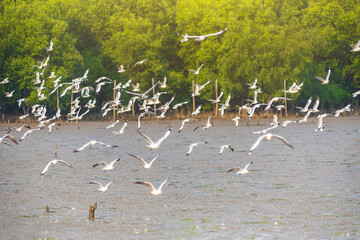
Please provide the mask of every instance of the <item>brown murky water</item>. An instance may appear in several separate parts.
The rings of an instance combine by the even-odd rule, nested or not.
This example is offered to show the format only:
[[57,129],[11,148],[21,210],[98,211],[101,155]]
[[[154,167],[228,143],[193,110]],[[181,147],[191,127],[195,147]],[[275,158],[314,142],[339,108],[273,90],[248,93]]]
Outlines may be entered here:
[[[246,153],[258,137],[249,132],[266,128],[269,124],[268,120],[260,120],[261,127],[254,121],[241,123],[238,129],[234,128],[230,121],[215,121],[214,126],[207,130],[191,131],[198,123],[188,123],[182,133],[176,133],[181,121],[146,122],[142,127],[142,132],[155,139],[161,137],[170,125],[174,129],[158,150],[151,151],[145,148],[146,142],[136,131],[136,122],[130,122],[123,135],[115,136],[110,131],[120,129],[121,124],[110,130],[104,130],[109,122],[91,122],[62,125],[49,134],[46,128],[29,136],[17,146],[0,145],[0,189],[1,195],[0,214],[0,239],[26,239],[45,238],[68,239],[321,239],[351,239],[360,238],[360,159],[359,155],[360,139],[360,117],[325,118],[325,132],[314,132],[316,125],[314,117],[304,124],[293,124],[272,131],[283,136],[296,148],[292,150],[276,140],[262,143],[250,157]],[[59,164],[51,169],[43,178],[40,174],[47,163],[54,158],[55,144],[58,149],[58,158],[68,162],[76,168],[72,169]],[[153,197],[147,187],[132,183],[136,181],[151,181],[156,186],[169,177],[161,195]],[[118,149],[95,146],[78,153],[72,151],[92,139],[119,145]],[[91,165],[100,161],[109,161],[121,157],[113,171],[104,172],[99,168],[89,169]],[[160,156],[149,170],[144,169],[139,161],[129,156],[128,153],[139,155],[148,160],[160,153]],[[233,172],[227,173],[230,168],[237,166],[244,167],[250,161],[254,161],[246,175],[237,175]],[[89,180],[105,183],[116,180],[105,193],[97,192],[97,186],[88,184]],[[195,148],[189,157],[184,156],[190,143],[208,140],[208,145],[201,145]],[[94,221],[87,220],[89,204],[98,203]],[[223,144],[233,144],[235,152],[226,151],[218,157],[219,147]],[[45,213],[45,205],[50,206],[50,213]],[[0,129],[5,130],[8,125],[0,125]],[[13,133],[19,139],[22,133]]]

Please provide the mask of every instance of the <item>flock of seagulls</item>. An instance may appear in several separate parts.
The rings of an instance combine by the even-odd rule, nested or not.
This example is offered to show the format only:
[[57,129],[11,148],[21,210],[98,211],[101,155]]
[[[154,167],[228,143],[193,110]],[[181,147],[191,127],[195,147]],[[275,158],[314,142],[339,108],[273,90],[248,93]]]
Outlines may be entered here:
[[[64,96],[70,92],[81,95],[71,103],[70,112],[64,115],[59,108],[54,116],[49,116],[46,105],[38,104],[31,107],[31,112],[19,117],[20,121],[30,116],[34,116],[39,124],[36,129],[26,125],[13,129],[17,132],[21,132],[24,127],[28,129],[18,141],[9,132],[0,138],[0,143],[11,145],[7,139],[17,145],[34,131],[40,131],[47,125],[50,134],[54,127],[62,126],[57,120],[67,116],[69,121],[81,121],[96,105],[96,98],[88,100],[86,105],[81,105],[82,100],[101,94],[102,88],[114,82],[105,76],[95,80],[96,86],[87,86],[89,69],[82,76],[74,79],[70,82],[61,82],[61,76],[57,77],[55,72],[51,72],[48,79],[53,79],[54,87],[49,94],[43,93],[50,90],[45,85],[45,79],[39,80],[46,73],[45,68],[51,68],[50,54],[38,65],[30,66],[37,69],[34,84],[40,101],[47,98],[56,91],[62,90],[60,97]],[[130,111],[136,102],[143,112],[138,115],[137,133],[148,143],[144,146],[151,150],[159,149],[161,145],[172,133],[172,127],[167,128],[164,134],[156,142],[146,135],[141,128],[141,119],[148,115],[152,115],[156,118],[164,118],[169,109],[176,109],[188,104],[191,100],[174,104],[175,95],[167,102],[163,104],[159,99],[162,94],[168,94],[160,91],[167,88],[167,79],[165,76],[163,81],[158,81],[151,87],[142,92],[139,83],[134,83],[131,79],[124,84],[120,83],[113,89],[117,91],[115,99],[104,103],[102,109],[104,117],[111,110],[116,110],[118,114]],[[260,135],[250,147],[247,154],[252,155],[256,149],[260,149],[263,142],[275,139],[279,140],[286,146],[294,149],[293,145],[281,135],[270,133],[280,126],[284,128],[290,123],[297,124],[306,122],[311,114],[319,113],[319,96],[311,109],[312,96],[310,97],[305,106],[296,108],[305,115],[302,119],[294,121],[290,120],[279,122],[275,113],[270,127],[262,130],[251,132],[255,135]],[[258,103],[257,94],[261,94],[261,89],[257,86],[261,83],[256,77],[254,83],[247,83],[248,89],[254,92],[254,98],[243,106],[239,107],[239,114],[232,120],[235,128],[239,128],[239,121],[242,117],[243,110],[249,119],[264,106],[267,106],[261,111],[282,111],[285,105],[279,104],[275,105],[276,102],[292,100],[293,99],[280,96],[273,97],[268,103]],[[315,132],[324,131],[324,118],[328,116],[338,117],[343,113],[352,109],[349,103],[346,107],[338,110],[334,114],[322,113],[317,116],[318,121]],[[133,183],[148,186],[152,195],[160,195],[169,178],[166,178],[156,189],[152,183],[144,181],[137,181]],[[87,148],[97,145],[108,148],[115,148],[119,146],[101,142],[96,140],[91,140],[72,152],[77,153],[83,151]],[[222,106],[218,109],[223,117],[225,110],[230,108],[231,94],[222,104],[223,90],[216,99],[207,99],[213,103],[218,103]],[[210,37],[223,34],[227,29],[214,33],[200,36],[182,35],[181,42],[186,42],[190,39],[197,41],[203,41]],[[101,160],[90,167],[94,168],[101,165],[103,171],[110,171],[115,169],[115,164],[121,160],[117,158],[108,163]],[[48,172],[50,167],[59,163],[73,169],[72,165],[63,160],[54,159],[47,163],[40,176],[44,176]],[[202,90],[212,81],[210,80],[202,84],[196,82],[193,93],[189,93],[189,98],[200,96]],[[159,154],[150,161],[145,161],[142,157],[128,152],[131,157],[141,161],[144,169],[149,169],[158,158]],[[185,155],[189,156],[196,147],[207,144],[215,139],[208,139],[204,141],[199,141],[189,145]],[[244,168],[238,167],[232,168],[226,172],[236,171],[240,176],[249,173],[248,167],[254,162],[250,161]],[[112,180],[104,186],[101,182],[91,181],[87,183],[98,185],[98,192],[106,192],[111,184],[117,180]],[[285,92],[291,94],[296,93],[301,90],[303,83],[299,84],[295,81]],[[200,128],[209,131],[213,124],[209,115],[207,121],[197,126],[193,132]],[[188,118],[180,121],[177,135],[181,133],[186,123],[198,121],[194,118]],[[232,144],[220,145],[219,157],[227,149],[232,152],[236,152]],[[330,80],[331,69],[329,68],[326,78],[312,76],[321,81],[323,85],[329,84]],[[120,129],[111,133],[117,136],[123,135],[128,123],[126,119]],[[117,120],[106,127],[104,131],[115,128],[121,121]],[[145,63],[149,65],[150,61],[145,59],[134,63],[133,68]],[[204,61],[197,70],[186,69],[197,76],[204,65]],[[350,45],[353,53],[359,51],[360,40],[356,45]],[[200,104],[191,115],[196,117],[201,111],[202,107]],[[28,103],[26,98],[18,99],[18,107]],[[132,98],[125,104],[121,97],[124,93]],[[47,53],[53,51],[54,44],[52,40],[46,49]],[[126,71],[121,64],[116,71],[121,74]],[[4,93],[7,98],[13,97],[14,90]],[[3,85],[8,83],[10,79],[6,78],[0,82]],[[154,104],[160,105],[156,110],[149,106]],[[359,96],[360,91],[353,93],[353,97]],[[158,91],[150,97],[152,91]],[[129,86],[133,90],[128,90]]]

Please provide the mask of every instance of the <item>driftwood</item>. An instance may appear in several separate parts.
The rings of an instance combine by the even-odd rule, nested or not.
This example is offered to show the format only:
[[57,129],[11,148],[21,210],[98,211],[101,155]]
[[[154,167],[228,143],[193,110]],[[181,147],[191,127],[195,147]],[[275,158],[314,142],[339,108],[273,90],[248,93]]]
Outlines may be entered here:
[[49,206],[47,205],[45,206],[46,212],[47,213],[51,212],[49,210]]
[[89,210],[89,220],[93,221],[95,218],[95,211],[97,208],[97,203],[96,201],[94,205],[90,205]]

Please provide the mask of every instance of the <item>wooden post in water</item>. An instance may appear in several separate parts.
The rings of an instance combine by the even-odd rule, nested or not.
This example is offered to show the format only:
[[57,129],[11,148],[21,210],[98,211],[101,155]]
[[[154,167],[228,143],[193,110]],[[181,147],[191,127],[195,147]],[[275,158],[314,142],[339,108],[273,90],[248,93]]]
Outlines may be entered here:
[[[218,97],[218,82],[216,78],[215,83],[215,99],[219,98]],[[215,117],[217,118],[218,107],[218,103],[216,101],[215,106]]]
[[54,155],[56,159],[57,157],[57,143],[55,146],[55,154]]
[[[73,89],[71,89],[71,98],[70,109],[70,113],[72,110],[73,96]],[[69,116],[67,116],[67,122],[66,123],[70,122],[69,121]]]
[[[193,111],[192,112],[196,111],[195,110],[195,96],[193,96]],[[194,80],[192,80],[192,90],[193,94],[195,89],[194,88]]]
[[[113,97],[113,101],[115,101],[116,93],[115,86],[116,88],[116,80],[114,80],[114,84]],[[115,122],[116,121],[115,106],[113,108],[113,121]]]
[[96,201],[94,205],[90,205],[89,210],[89,214],[88,219],[92,221],[95,219],[95,211],[97,208],[97,203]]
[[285,116],[288,116],[287,111],[287,107],[286,92],[286,78],[284,81],[284,90],[285,104]]

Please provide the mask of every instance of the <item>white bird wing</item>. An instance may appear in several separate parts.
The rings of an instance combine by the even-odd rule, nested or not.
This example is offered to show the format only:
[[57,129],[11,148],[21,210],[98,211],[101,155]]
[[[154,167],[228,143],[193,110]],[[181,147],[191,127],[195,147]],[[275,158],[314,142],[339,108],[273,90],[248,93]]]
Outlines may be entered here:
[[66,162],[62,160],[57,160],[57,162],[62,163],[71,168],[75,168]]
[[99,182],[92,181],[88,183],[91,184],[95,184],[99,186],[99,188],[104,188],[104,186]]
[[251,162],[249,163],[245,166],[243,170],[246,171],[250,165],[251,164],[254,162]]
[[81,147],[73,151],[75,152],[79,152],[83,150],[88,146],[90,145],[92,141],[89,142],[85,144]]
[[128,124],[127,120],[123,125],[121,129],[119,130],[120,132],[124,131],[124,130]]
[[105,185],[105,188],[107,188],[114,182],[116,181],[114,180],[112,181],[111,181]]
[[160,145],[170,134],[172,129],[170,128],[171,129],[167,130],[163,137],[162,137],[155,143],[158,145]]
[[226,29],[225,27],[225,29],[218,32],[205,35],[203,36],[205,37],[214,36],[222,34]]
[[204,61],[197,70],[198,73],[203,66],[204,64]]
[[314,78],[321,81],[322,82],[326,82],[324,81],[326,80],[321,77],[317,76],[313,76]]
[[263,135],[259,137],[251,147],[249,150],[248,155],[252,155],[250,154],[257,148],[260,143],[267,135]]
[[40,175],[42,176],[43,175],[47,172],[50,166],[53,162],[55,160],[53,160],[48,163],[47,164]]
[[139,156],[134,155],[129,153],[129,155],[139,160],[140,160],[145,166],[147,163],[144,159]]
[[141,136],[145,138],[145,139],[150,145],[154,145],[155,143],[147,136],[138,130],[137,130]]
[[220,146],[220,150],[219,154],[220,156],[223,152],[225,148],[224,144],[223,146]]
[[286,144],[288,146],[294,149],[295,148],[291,145],[289,143],[285,138],[279,135],[273,135],[275,134],[271,135],[275,138],[279,139],[280,140]]
[[147,186],[152,190],[150,191],[156,191],[157,190],[153,185],[152,183],[148,182],[134,182],[137,184],[141,184]]
[[165,179],[158,188],[158,191],[161,191],[162,188],[167,181],[169,179]]

